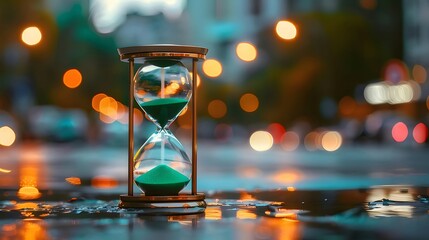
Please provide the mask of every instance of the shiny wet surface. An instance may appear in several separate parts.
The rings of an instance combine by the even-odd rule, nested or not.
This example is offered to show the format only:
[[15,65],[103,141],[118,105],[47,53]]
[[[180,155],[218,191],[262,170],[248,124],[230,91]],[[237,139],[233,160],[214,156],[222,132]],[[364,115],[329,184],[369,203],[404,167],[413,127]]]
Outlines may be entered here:
[[208,206],[204,214],[169,216],[150,216],[137,209],[122,209],[117,207],[118,201],[114,195],[91,195],[81,194],[73,198],[71,193],[41,192],[46,197],[33,201],[20,201],[12,191],[4,191],[0,194],[6,198],[0,202],[1,239],[100,239],[118,239],[159,238],[174,237],[174,239],[333,239],[425,239],[424,233],[427,229],[429,221],[429,201],[427,188],[412,188],[405,186],[380,186],[372,189],[315,191],[289,191],[285,190],[267,191],[216,192],[207,199]]
[[126,193],[126,166],[118,160],[127,154],[123,149],[94,149],[90,147],[78,148],[74,146],[49,146],[32,144],[18,149],[3,151],[1,156],[0,221],[0,239],[166,239],[170,238],[177,239],[426,239],[425,233],[429,225],[429,203],[427,149],[362,148],[348,149],[334,154],[301,152],[287,153],[274,151],[264,154],[248,152],[244,147],[223,146],[223,152],[211,145],[202,145],[200,151],[207,157],[201,159],[199,167],[199,190],[205,192],[208,206],[204,214],[169,216],[150,216],[137,209],[118,209],[119,195]]

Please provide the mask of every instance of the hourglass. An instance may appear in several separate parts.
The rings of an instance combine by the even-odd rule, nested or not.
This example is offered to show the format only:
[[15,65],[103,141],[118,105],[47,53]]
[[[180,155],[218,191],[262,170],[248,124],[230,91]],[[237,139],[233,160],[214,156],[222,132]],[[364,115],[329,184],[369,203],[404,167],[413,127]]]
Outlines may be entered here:
[[[120,196],[119,208],[140,208],[151,214],[187,214],[203,212],[206,206],[204,193],[197,193],[196,184],[197,167],[196,116],[196,81],[197,73],[196,66],[198,60],[204,59],[208,49],[199,47],[174,45],[151,45],[147,46],[128,47],[118,49],[121,60],[129,63],[130,84],[128,144],[128,194]],[[192,96],[192,154],[190,159],[181,143],[168,128],[190,102]],[[156,125],[157,129],[138,150],[134,156],[134,148],[133,97],[149,119]],[[182,62],[188,58],[192,63],[192,75]],[[191,193],[180,192],[187,186],[189,182],[193,183]],[[143,192],[137,196],[133,194],[133,183]],[[134,73],[134,64],[141,64],[138,70]]]

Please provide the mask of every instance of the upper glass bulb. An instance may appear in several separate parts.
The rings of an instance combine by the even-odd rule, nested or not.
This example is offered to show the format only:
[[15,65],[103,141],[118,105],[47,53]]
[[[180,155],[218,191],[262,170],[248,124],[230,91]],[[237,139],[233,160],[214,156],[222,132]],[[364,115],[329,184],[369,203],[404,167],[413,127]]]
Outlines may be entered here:
[[185,107],[191,98],[192,88],[190,75],[188,70],[179,60],[173,59],[148,59],[138,70],[134,77],[134,94],[136,101],[154,123],[161,129],[167,128],[176,118]]

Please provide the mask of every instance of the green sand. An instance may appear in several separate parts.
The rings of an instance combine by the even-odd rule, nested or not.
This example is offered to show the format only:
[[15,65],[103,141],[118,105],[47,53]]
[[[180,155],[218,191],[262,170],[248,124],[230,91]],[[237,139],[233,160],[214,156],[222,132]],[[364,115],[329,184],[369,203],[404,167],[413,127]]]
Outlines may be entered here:
[[152,196],[167,196],[176,195],[189,183],[190,179],[181,173],[166,165],[162,164],[150,170],[146,173],[139,176],[135,179],[135,183],[145,192],[145,195]]
[[145,102],[141,104],[142,109],[153,118],[156,119],[161,128],[165,127],[169,120],[174,119],[178,114],[186,105],[189,102],[185,99],[177,98],[160,98],[151,101]]

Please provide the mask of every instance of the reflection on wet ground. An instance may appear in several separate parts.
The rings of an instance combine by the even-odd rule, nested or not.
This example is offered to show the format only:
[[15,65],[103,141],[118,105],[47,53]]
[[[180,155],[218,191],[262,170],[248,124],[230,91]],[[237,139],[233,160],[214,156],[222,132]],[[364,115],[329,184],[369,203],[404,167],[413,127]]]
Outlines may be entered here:
[[1,191],[0,211],[1,239],[96,239],[102,237],[108,239],[135,239],[141,236],[152,238],[172,236],[176,239],[219,239],[220,235],[224,239],[313,239],[317,238],[330,239],[425,239],[421,233],[427,229],[429,218],[429,188],[412,188],[408,186],[379,186],[371,189],[315,191],[290,191],[286,190],[268,191],[255,191],[219,192],[211,194],[207,200],[208,206],[205,213],[196,215],[162,216],[150,216],[137,209],[118,209],[117,195],[58,192],[42,192],[43,197],[35,201],[23,201],[12,191]]
[[203,144],[200,149],[203,154],[199,163],[199,190],[206,193],[208,206],[204,214],[176,216],[149,216],[140,210],[117,208],[119,195],[126,193],[126,166],[123,161],[127,149],[102,148],[90,146],[75,146],[69,145],[53,146],[31,143],[12,149],[2,149],[0,156],[0,239],[138,239],[142,238],[207,239],[425,239],[429,220],[429,174],[428,149],[403,149],[364,147],[345,149],[334,154],[322,152],[302,152],[286,153],[279,151],[260,153],[251,152],[244,146],[222,146],[222,152],[217,145]]

